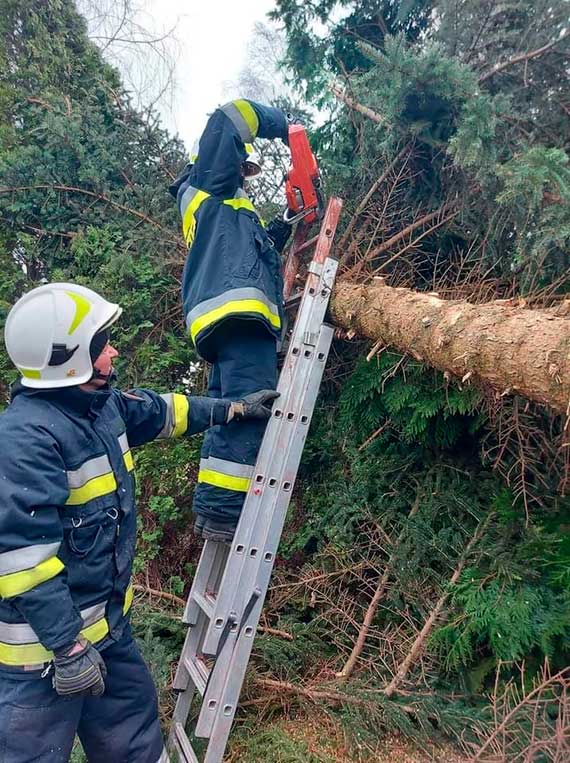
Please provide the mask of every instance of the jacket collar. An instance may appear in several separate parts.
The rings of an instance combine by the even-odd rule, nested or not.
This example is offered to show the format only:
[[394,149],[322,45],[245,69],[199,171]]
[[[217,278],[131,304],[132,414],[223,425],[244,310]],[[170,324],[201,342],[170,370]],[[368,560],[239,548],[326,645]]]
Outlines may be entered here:
[[78,386],[55,389],[34,389],[26,387],[17,381],[11,388],[11,398],[12,402],[17,396],[36,397],[48,400],[61,408],[70,409],[85,416],[91,412],[95,414],[104,406],[112,391],[111,387],[107,386],[95,392],[88,392],[83,390]]

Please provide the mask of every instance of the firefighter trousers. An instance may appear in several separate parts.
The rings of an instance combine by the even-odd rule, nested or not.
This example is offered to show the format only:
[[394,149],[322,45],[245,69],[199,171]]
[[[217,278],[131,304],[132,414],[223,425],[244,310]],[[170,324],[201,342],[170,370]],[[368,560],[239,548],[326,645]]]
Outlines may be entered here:
[[[212,427],[207,431],[203,441],[198,482],[194,495],[193,510],[198,514],[220,521],[235,522],[239,516],[253,473],[253,469],[266,425],[266,421],[259,420],[231,421],[228,425]],[[263,389],[275,389],[277,382],[277,345],[275,339],[260,321],[241,319],[230,319],[216,328],[209,341],[214,359],[210,370],[208,394],[219,398],[237,400],[250,393]]]
[[45,677],[14,677],[7,673],[0,673],[0,763],[68,763],[76,734],[81,741],[89,763],[163,763],[168,760],[164,747],[159,724],[157,697],[152,678],[130,632],[101,652],[107,667],[104,695],[96,697],[63,698],[57,695],[53,687],[51,674]]

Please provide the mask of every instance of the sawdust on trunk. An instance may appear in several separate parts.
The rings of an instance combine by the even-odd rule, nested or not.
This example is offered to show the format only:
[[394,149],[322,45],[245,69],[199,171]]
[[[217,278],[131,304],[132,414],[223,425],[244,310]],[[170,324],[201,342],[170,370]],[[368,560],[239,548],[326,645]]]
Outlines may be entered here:
[[462,301],[442,300],[436,293],[424,293],[386,286],[381,279],[369,285],[359,285],[337,282],[332,301],[332,311],[335,321],[340,327],[389,346],[462,379],[489,385],[502,394],[517,393],[527,398],[550,406],[559,413],[568,415],[570,406],[570,318],[566,317],[570,303],[566,302],[553,310],[534,310],[504,300],[483,304],[472,304]]

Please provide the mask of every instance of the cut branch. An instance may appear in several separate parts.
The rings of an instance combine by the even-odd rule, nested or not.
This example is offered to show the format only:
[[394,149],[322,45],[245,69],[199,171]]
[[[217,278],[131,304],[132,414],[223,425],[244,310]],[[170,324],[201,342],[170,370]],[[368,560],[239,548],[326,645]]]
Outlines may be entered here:
[[570,320],[548,311],[526,309],[510,301],[496,301],[481,305],[475,305],[462,301],[445,301],[434,295],[401,288],[390,287],[379,281],[366,286],[339,281],[333,294],[332,311],[337,325],[346,330],[385,344],[461,379],[468,375],[471,382],[492,386],[499,394],[519,394],[527,398],[550,406],[558,413],[567,414],[570,400]]
[[345,93],[341,87],[333,83],[330,88],[335,97],[344,103],[352,109],[362,114],[379,124],[385,124],[386,122],[385,118],[370,108],[360,103]]

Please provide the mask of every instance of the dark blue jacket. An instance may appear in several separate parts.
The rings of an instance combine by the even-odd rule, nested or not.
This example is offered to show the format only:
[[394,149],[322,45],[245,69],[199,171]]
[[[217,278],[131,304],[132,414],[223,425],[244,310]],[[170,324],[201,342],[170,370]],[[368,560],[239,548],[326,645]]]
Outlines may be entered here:
[[241,167],[247,156],[244,144],[252,142],[256,137],[287,139],[287,120],[282,111],[247,100],[239,99],[217,109],[210,118],[200,140],[198,154],[194,164],[189,166],[169,190],[176,196],[182,219],[183,233],[189,250],[183,274],[182,287],[183,305],[187,328],[199,354],[212,361],[207,339],[213,328],[222,321],[236,316],[260,320],[276,338],[280,338],[282,323],[282,281],[279,256],[247,195],[242,188]]
[[89,394],[77,388],[53,391],[37,391],[18,386],[6,411],[0,417],[0,668],[28,676],[22,670],[38,669],[51,659],[53,650],[73,642],[80,632],[101,648],[122,635],[132,599],[131,574],[136,534],[135,486],[131,448],[156,439],[195,433],[226,421],[229,402],[177,394],[160,395],[145,389],[126,394],[112,388]]

